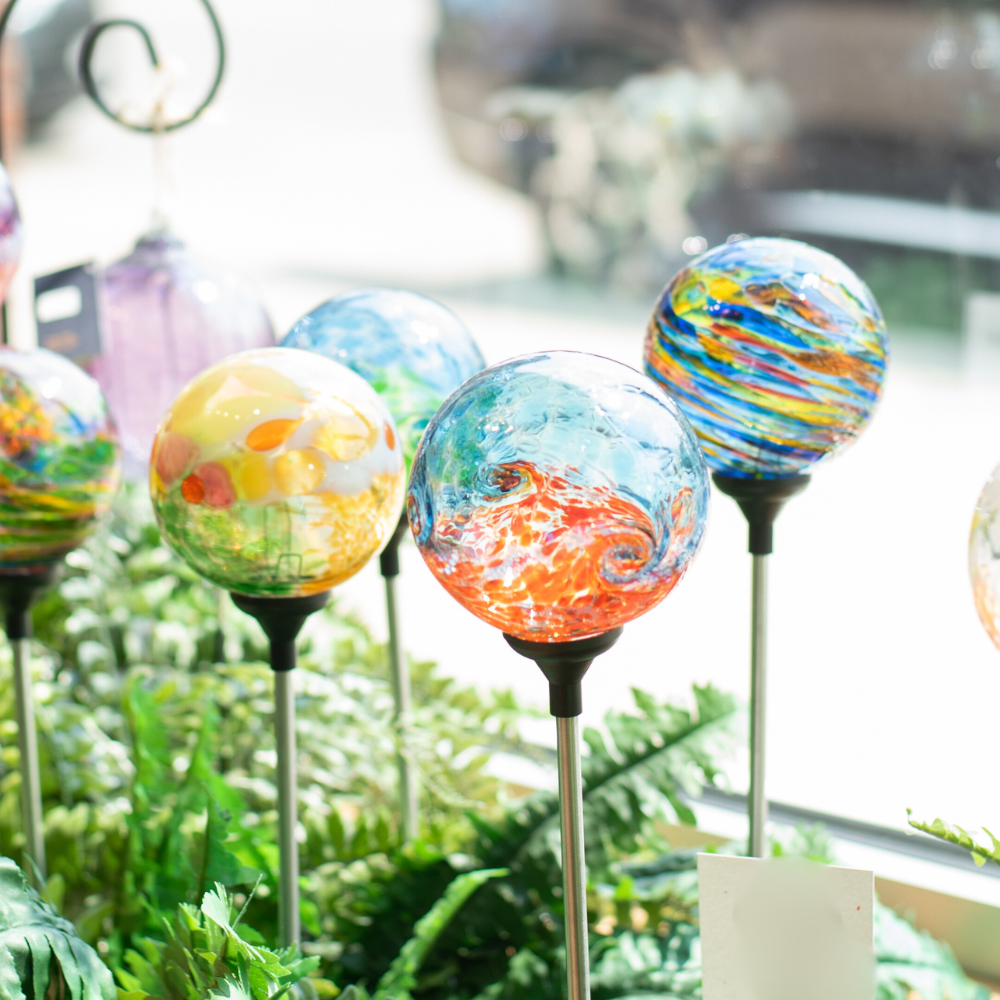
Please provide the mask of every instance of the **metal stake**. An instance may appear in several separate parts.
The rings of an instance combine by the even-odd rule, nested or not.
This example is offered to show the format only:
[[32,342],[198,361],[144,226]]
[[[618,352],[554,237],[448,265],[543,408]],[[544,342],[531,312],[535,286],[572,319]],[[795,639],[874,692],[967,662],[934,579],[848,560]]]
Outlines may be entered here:
[[300,943],[301,937],[298,876],[297,813],[297,761],[294,688],[292,674],[297,662],[296,639],[308,616],[326,606],[331,595],[328,591],[299,597],[282,598],[255,596],[231,593],[233,603],[241,610],[257,619],[270,642],[271,665],[274,675],[275,727],[277,755],[276,777],[278,790],[279,854],[279,938],[282,946]]
[[295,727],[295,701],[293,679],[294,671],[287,670],[274,672],[275,731],[276,735],[280,867],[279,890],[279,939],[284,947],[301,941],[299,895],[299,864],[296,834],[297,826],[297,751]]
[[558,781],[561,829],[567,976],[567,993],[569,1000],[589,1000],[589,954],[583,810],[583,785],[580,746],[579,717],[582,711],[582,679],[595,657],[612,647],[622,633],[621,627],[602,634],[582,639],[547,643],[523,639],[505,634],[506,641],[517,653],[535,661],[548,681],[550,712],[557,720]]
[[766,853],[767,800],[765,785],[767,648],[768,582],[769,557],[773,550],[773,527],[779,513],[788,500],[804,490],[810,481],[810,475],[804,474],[767,479],[745,478],[714,473],[712,478],[718,488],[737,502],[747,521],[749,530],[748,547],[753,559],[751,615],[750,781],[748,797],[749,834],[748,839],[748,855],[762,858]]
[[557,718],[558,785],[559,790],[566,939],[566,957],[569,1000],[586,1000],[590,996],[589,973],[589,949],[586,892],[585,851],[583,820],[583,794],[579,726],[579,717]]
[[410,752],[410,737],[412,721],[412,702],[410,672],[401,643],[395,587],[395,581],[400,572],[399,547],[409,527],[405,511],[401,516],[388,544],[379,556],[380,572],[385,581],[389,666],[395,705],[394,721],[399,745],[397,759],[401,830],[404,841],[414,840],[419,834],[419,802],[417,778]]
[[[30,659],[30,638],[32,634],[31,606],[38,594],[52,583],[58,570],[58,564],[50,564],[28,573],[5,576],[0,575],[0,603],[3,607],[6,636],[12,647],[16,709],[21,765],[22,799],[22,829],[25,839],[24,855],[33,861],[44,879],[47,875],[39,758]],[[32,867],[27,863],[24,868],[30,872]]]
[[749,832],[749,856],[763,857],[766,850],[766,826],[768,818],[768,809],[765,791],[766,705],[768,561],[769,555],[753,555],[752,583],[750,747]]
[[404,658],[400,639],[395,588],[396,576],[386,575],[385,580],[386,606],[388,625],[388,646],[391,680],[395,704],[395,723],[399,741],[397,757],[402,834],[405,840],[413,840],[419,835],[419,813],[417,781],[410,759],[409,744],[412,716],[412,701],[410,673]]
[[12,640],[19,745],[20,749],[22,790],[22,822],[25,839],[25,854],[34,861],[43,878],[47,877],[39,759],[30,660],[30,638],[19,638]]

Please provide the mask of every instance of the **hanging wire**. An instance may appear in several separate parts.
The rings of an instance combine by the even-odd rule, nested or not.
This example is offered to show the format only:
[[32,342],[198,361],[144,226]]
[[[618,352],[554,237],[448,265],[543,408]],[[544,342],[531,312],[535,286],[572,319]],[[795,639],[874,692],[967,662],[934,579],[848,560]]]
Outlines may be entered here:
[[[162,108],[158,101],[148,122],[134,122],[123,117],[121,112],[111,109],[101,96],[94,78],[91,65],[98,40],[107,31],[113,28],[126,27],[138,32],[142,39],[154,69],[160,68],[160,62],[150,34],[142,24],[132,19],[111,19],[91,25],[85,34],[81,47],[78,67],[84,91],[104,114],[123,127],[141,133],[158,133],[174,131],[191,123],[202,114],[215,98],[223,76],[225,65],[225,41],[218,18],[209,0],[200,0],[210,20],[218,52],[216,73],[206,96],[200,104],[188,115],[171,121],[163,121]],[[1,46],[17,0],[9,0],[0,16],[0,44]],[[0,309],[0,343],[8,343],[7,307],[5,302]],[[0,77],[0,159],[4,152],[2,120],[2,77]]]

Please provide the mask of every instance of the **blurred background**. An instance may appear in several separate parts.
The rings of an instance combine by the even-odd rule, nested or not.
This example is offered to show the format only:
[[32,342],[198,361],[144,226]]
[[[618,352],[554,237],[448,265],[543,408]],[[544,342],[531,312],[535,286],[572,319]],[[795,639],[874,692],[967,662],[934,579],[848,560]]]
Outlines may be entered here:
[[[136,17],[135,5],[104,0],[20,0],[3,64],[5,154],[24,219],[27,249],[10,297],[11,339],[21,346],[35,341],[31,278],[91,259],[105,265],[128,251],[161,204],[194,253],[252,277],[281,337],[299,316],[338,291],[370,284],[405,286],[440,298],[466,322],[490,362],[535,349],[599,352],[639,368],[645,325],[659,289],[690,256],[740,233],[801,237],[842,257],[870,284],[888,319],[893,355],[884,401],[867,435],[843,457],[817,470],[812,487],[781,516],[772,568],[769,793],[779,801],[903,830],[907,811],[1000,829],[996,749],[1000,657],[976,620],[965,566],[969,526],[978,491],[1000,457],[1000,4],[765,0],[302,0],[218,0],[230,60],[218,100],[197,124],[164,139],[128,134],[103,117],[79,92],[73,67],[83,28],[93,17]],[[749,567],[744,520],[730,500],[716,495],[705,547],[683,585],[594,666],[586,688],[585,719],[596,723],[609,705],[628,705],[631,686],[682,698],[694,680],[748,695]],[[409,651],[482,688],[510,685],[529,704],[545,705],[545,686],[534,667],[444,594],[408,544],[400,586],[403,636]],[[169,64],[155,79],[137,36],[109,33],[94,62],[110,104],[144,114],[165,85],[169,105],[182,112],[200,101],[215,68],[208,21],[196,0],[147,0],[140,13]],[[338,592],[384,635],[381,581],[372,565]],[[941,888],[1000,904],[1000,880],[955,871]],[[733,789],[744,789],[745,760],[730,769]]]

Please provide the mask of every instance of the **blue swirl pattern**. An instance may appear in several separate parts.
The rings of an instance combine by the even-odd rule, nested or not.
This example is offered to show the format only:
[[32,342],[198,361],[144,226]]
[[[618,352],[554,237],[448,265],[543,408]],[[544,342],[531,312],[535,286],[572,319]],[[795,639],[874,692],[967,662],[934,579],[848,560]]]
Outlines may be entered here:
[[698,435],[710,466],[723,474],[751,478],[773,478],[797,474],[853,442],[870,419],[881,393],[887,364],[887,334],[879,308],[867,287],[845,264],[829,254],[801,242],[774,238],[753,238],[722,245],[705,253],[677,274],[665,288],[649,322],[645,347],[645,368],[679,403]]

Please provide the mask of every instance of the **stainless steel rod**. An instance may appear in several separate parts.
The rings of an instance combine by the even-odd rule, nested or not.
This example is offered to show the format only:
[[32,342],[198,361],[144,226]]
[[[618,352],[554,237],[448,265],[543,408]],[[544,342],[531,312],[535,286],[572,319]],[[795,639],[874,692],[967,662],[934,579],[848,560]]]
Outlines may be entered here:
[[25,854],[32,859],[44,878],[47,874],[44,836],[40,772],[30,659],[30,638],[12,640],[17,717],[21,765],[22,791],[22,825],[25,838]]
[[298,881],[299,877],[298,848],[296,836],[297,822],[297,758],[293,669],[274,672],[275,710],[275,730],[276,734],[280,873],[279,880],[279,942],[284,946],[300,942],[301,936]]
[[581,766],[579,717],[557,718],[557,743],[565,921],[568,1000],[590,1000],[589,957],[583,818],[583,788]]
[[750,717],[750,778],[748,812],[749,816],[749,854],[753,857],[764,857],[767,848],[766,831],[768,814],[765,787],[766,735],[767,626],[768,596],[768,555],[753,555],[751,627],[751,694]]
[[388,624],[388,646],[391,680],[395,703],[395,723],[399,741],[397,760],[402,833],[405,840],[413,840],[419,835],[419,809],[417,779],[410,754],[410,736],[412,725],[412,701],[410,672],[404,656],[400,636],[395,587],[396,576],[385,576],[386,607]]

